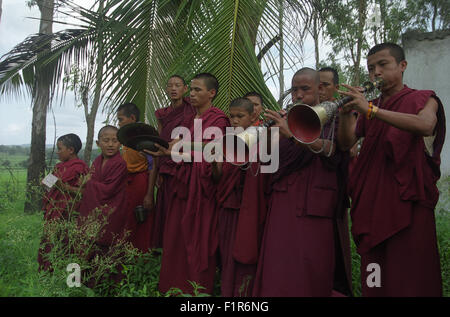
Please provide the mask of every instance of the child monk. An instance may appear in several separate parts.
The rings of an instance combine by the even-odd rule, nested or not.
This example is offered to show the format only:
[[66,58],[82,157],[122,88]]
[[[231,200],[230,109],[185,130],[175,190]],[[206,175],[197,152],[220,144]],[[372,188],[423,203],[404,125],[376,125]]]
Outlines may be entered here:
[[[44,209],[44,233],[46,227],[51,220],[62,219],[67,219],[71,211],[76,209],[78,205],[77,193],[80,193],[79,182],[81,176],[88,173],[88,166],[83,160],[79,159],[77,155],[83,145],[80,139],[76,134],[67,134],[58,138],[57,143],[57,154],[60,161],[55,167],[52,174],[59,179],[57,181],[44,196],[43,211]],[[45,238],[43,238],[41,244],[38,254],[39,270],[49,270],[51,265],[49,261],[44,260],[43,255],[51,251],[51,245],[47,243]]]
[[[217,190],[218,214],[218,226],[219,248],[221,263],[221,296],[227,297],[250,296],[256,271],[256,265],[266,209],[263,187],[264,174],[258,173],[258,163],[253,163],[245,169],[227,162],[212,163],[212,172],[214,180],[220,179]],[[229,110],[232,127],[246,129],[250,127],[257,118],[257,114],[251,101],[245,98],[237,98],[231,102]]]
[[127,216],[126,191],[127,169],[126,163],[122,158],[119,151],[120,144],[117,138],[117,128],[111,125],[107,125],[100,129],[96,143],[101,150],[101,154],[94,161],[91,167],[91,172],[90,179],[86,182],[80,208],[80,221],[83,222],[96,208],[100,208],[103,215],[107,217],[107,222],[104,234],[96,240],[96,244],[105,252],[113,243],[116,239],[121,238],[125,228],[125,220]]
[[253,103],[256,115],[256,119],[253,123],[252,125],[255,126],[261,125],[262,121],[260,117],[262,112],[263,112],[263,99],[261,95],[259,93],[255,92],[249,92],[242,97],[248,99]]
[[[128,209],[126,223],[126,230],[130,231],[129,241],[142,252],[148,252],[151,245],[151,241],[154,218],[154,188],[155,178],[152,158],[130,148],[123,146],[122,151],[122,157],[127,164],[128,173],[127,184],[127,193],[126,197],[128,205]],[[121,128],[127,124],[139,122],[140,117],[140,110],[134,103],[127,103],[119,106],[117,112],[118,123]],[[146,219],[143,223],[138,223],[134,211],[137,206],[142,206],[148,210]]]

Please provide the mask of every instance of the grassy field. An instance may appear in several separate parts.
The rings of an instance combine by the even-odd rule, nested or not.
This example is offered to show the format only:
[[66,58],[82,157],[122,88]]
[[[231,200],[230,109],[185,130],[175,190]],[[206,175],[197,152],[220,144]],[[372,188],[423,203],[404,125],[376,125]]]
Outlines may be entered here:
[[[24,170],[2,170],[0,172],[0,296],[141,296],[161,296],[156,289],[160,261],[160,257],[146,255],[137,257],[136,261],[126,267],[126,278],[112,294],[106,287],[94,291],[86,287],[78,288],[68,288],[65,283],[65,278],[68,273],[62,270],[56,274],[48,274],[38,273],[37,252],[42,234],[43,226],[43,213],[29,214],[23,214],[25,183],[26,174]],[[450,176],[439,181],[440,199],[436,209],[436,222],[442,269],[444,289],[444,296],[450,297]],[[352,242],[353,285],[355,296],[360,296],[359,265],[359,257]],[[21,161],[20,157],[15,161]]]

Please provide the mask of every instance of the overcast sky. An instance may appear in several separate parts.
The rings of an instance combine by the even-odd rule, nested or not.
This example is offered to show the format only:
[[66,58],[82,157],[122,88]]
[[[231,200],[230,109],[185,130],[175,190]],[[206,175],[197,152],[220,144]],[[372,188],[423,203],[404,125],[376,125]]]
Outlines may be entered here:
[[[28,35],[39,32],[39,21],[31,18],[40,18],[40,13],[37,7],[29,9],[26,4],[26,0],[3,0],[2,5],[2,15],[0,25],[0,57],[9,51],[17,44],[24,40]],[[29,144],[31,141],[31,125],[32,117],[31,102],[30,98],[23,98],[19,100],[15,98],[10,98],[6,101],[4,100],[0,101],[0,145],[12,145]],[[84,110],[81,108],[76,108],[73,94],[68,92],[63,104],[54,104],[53,108],[56,124],[56,137],[69,133],[76,133],[85,143],[86,135],[86,122],[84,116]],[[47,116],[47,135],[46,144],[54,144],[55,127],[52,112],[49,112]],[[105,119],[105,115],[98,113],[95,128],[96,132],[102,127],[102,123]],[[77,4],[88,7],[95,1],[91,0],[77,0]],[[63,25],[54,24],[53,31],[56,32],[67,27]],[[67,21],[67,18],[57,17],[58,20]]]
[[[0,25],[0,57],[10,51],[14,46],[22,41],[29,35],[38,32],[39,26],[39,20],[31,18],[39,18],[40,14],[37,7],[29,8],[26,4],[26,0],[3,0],[2,5],[2,13]],[[32,118],[31,101],[29,97],[20,99],[12,98],[0,101],[0,145],[12,145],[29,144],[31,141],[31,124]],[[85,143],[86,135],[86,123],[83,109],[75,107],[75,101],[72,93],[68,92],[63,104],[54,104],[52,109],[54,113],[56,124],[56,138],[67,133],[75,133],[80,136],[81,140]],[[55,136],[55,125],[52,112],[49,112],[47,116],[47,135],[46,144],[53,144]],[[307,41],[304,53],[304,64],[300,66],[314,67],[314,54],[312,46]],[[106,118],[106,115],[98,112],[95,128],[95,135],[101,127]],[[94,2],[94,0],[77,0],[76,3],[85,7],[90,7]],[[68,27],[60,24],[53,24],[53,33]],[[268,83],[273,94],[277,97],[278,93],[271,83]],[[56,20],[68,22],[67,18],[58,16]],[[290,81],[291,73],[286,72],[285,77]],[[285,85],[290,85],[287,81]]]

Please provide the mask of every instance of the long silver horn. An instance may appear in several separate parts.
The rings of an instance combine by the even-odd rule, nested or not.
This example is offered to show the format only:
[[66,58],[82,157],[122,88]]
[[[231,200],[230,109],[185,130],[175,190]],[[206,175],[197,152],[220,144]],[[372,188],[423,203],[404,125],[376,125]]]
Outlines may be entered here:
[[[320,137],[323,126],[335,116],[339,108],[353,99],[352,97],[347,96],[335,102],[327,101],[323,102],[315,106],[311,106],[301,103],[297,103],[290,107],[287,116],[288,127],[291,132],[298,141],[306,144],[310,144],[316,141]],[[363,84],[364,93],[372,92],[376,88],[380,89],[383,85],[383,81],[381,78],[377,78],[374,82],[367,82]]]

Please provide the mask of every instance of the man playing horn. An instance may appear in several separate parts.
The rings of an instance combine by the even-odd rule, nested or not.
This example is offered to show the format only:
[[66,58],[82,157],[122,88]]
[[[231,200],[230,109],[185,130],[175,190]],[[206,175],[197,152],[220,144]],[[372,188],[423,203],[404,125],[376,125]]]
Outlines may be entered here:
[[[403,50],[400,46],[390,43],[383,43],[375,46],[369,51],[367,59],[368,70],[371,79],[380,78],[385,82],[381,88],[381,97],[369,102],[357,87],[342,85],[350,90],[341,93],[354,98],[346,104],[341,112],[338,133],[338,145],[343,150],[349,149],[360,137],[365,137],[361,150],[349,180],[349,191],[352,201],[351,215],[352,219],[352,234],[361,258],[362,296],[442,296],[442,285],[439,255],[437,245],[434,211],[439,195],[436,183],[440,176],[440,154],[445,136],[445,118],[442,103],[433,91],[412,89],[403,84],[403,74],[407,66]],[[351,113],[353,109],[361,113],[357,121]]]
[[[275,111],[267,110],[267,118],[275,121],[274,127],[280,127],[280,168],[272,176],[270,183],[269,211],[267,215],[253,295],[258,296],[332,296],[336,246],[334,230],[334,218],[341,215],[346,207],[343,188],[340,184],[341,179],[338,175],[342,170],[343,153],[336,148],[334,140],[319,139],[307,146],[296,141],[289,129],[286,120]],[[311,106],[319,104],[319,75],[314,69],[304,68],[296,72],[292,80],[292,102],[301,101]],[[325,133],[329,132],[331,124],[324,127]]]

